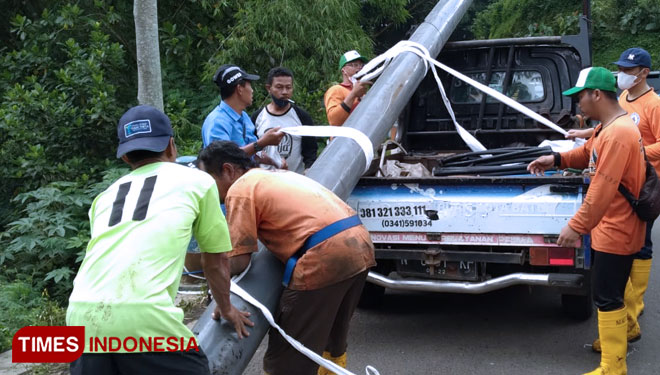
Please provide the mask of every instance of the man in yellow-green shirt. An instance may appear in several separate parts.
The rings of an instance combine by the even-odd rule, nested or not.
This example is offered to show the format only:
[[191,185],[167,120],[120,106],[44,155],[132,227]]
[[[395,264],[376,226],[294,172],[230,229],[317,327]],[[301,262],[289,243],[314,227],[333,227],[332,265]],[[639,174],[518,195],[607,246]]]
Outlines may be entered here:
[[240,312],[229,303],[229,271],[226,253],[231,247],[226,221],[220,209],[219,194],[214,180],[204,172],[175,164],[176,150],[169,118],[158,109],[148,106],[138,106],[130,109],[121,118],[118,125],[119,146],[116,155],[131,166],[132,172],[121,178],[96,197],[89,211],[91,236],[84,259],[75,280],[67,311],[67,325],[85,326],[85,353],[71,365],[71,374],[106,374],[147,373],[209,374],[208,362],[191,331],[182,323],[184,312],[173,304],[180,281],[187,246],[193,233],[201,249],[204,272],[218,307],[216,313],[234,324],[239,337],[248,334],[246,327],[252,325],[246,312]]

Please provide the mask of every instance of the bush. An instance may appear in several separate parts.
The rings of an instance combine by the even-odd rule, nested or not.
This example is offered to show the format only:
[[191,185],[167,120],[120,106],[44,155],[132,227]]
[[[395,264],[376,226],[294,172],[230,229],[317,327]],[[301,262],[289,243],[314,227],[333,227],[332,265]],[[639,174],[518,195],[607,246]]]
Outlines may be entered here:
[[577,19],[578,3],[572,0],[560,0],[552,2],[542,2],[531,0],[498,0],[492,2],[475,17],[472,29],[476,38],[486,39],[540,35],[555,35],[577,32]]
[[77,264],[82,260],[86,246],[90,236],[87,211],[94,197],[110,185],[118,176],[127,172],[126,168],[111,168],[104,172],[104,179],[99,183],[81,182],[54,182],[32,191],[20,194],[12,200],[18,207],[22,207],[20,218],[8,224],[5,232],[0,235],[0,267],[5,278],[10,281],[17,280],[28,280],[39,290],[45,289],[57,301],[64,303],[71,290],[71,282],[77,270]]
[[65,311],[57,302],[50,299],[47,291],[36,288],[34,284],[29,281],[20,281],[8,282],[0,280],[0,311],[4,312],[0,316],[0,353],[11,348],[12,339],[17,330],[25,326],[32,325],[65,325]]
[[[63,7],[57,14],[45,9],[40,21],[32,21],[18,14],[12,21],[13,31],[20,43],[20,48],[6,53],[0,63],[0,70],[5,79],[0,89],[3,99],[0,109],[0,157],[3,161],[0,168],[0,176],[12,181],[11,187],[20,191],[27,191],[57,180],[74,181],[82,176],[99,172],[95,164],[111,156],[115,145],[115,123],[126,107],[126,95],[124,90],[118,90],[125,66],[123,48],[117,43],[110,43],[108,34],[102,33],[100,23],[85,16],[76,5]],[[16,191],[5,191],[2,197],[12,197]]]
[[653,69],[658,69],[660,58],[660,39],[656,36],[660,26],[660,9],[656,0],[635,0],[631,1],[617,0],[599,0],[594,2],[593,12],[594,46],[594,65],[615,68],[611,63],[617,60],[623,51],[632,47],[641,47],[646,49],[652,56]]
[[[657,0],[594,0],[592,10],[592,23],[593,65],[616,69],[612,64],[626,48],[638,46],[644,48],[651,53],[656,70],[660,59],[660,41],[657,37],[657,32],[660,28],[660,9],[657,5]],[[541,2],[529,0],[497,0],[490,3],[484,11],[478,13],[473,22],[472,29],[477,38],[500,38],[524,36],[573,34],[578,32],[579,4],[570,0],[564,0],[552,2]]]
[[31,19],[19,14],[11,17],[9,40],[5,41],[0,60],[0,94],[3,99],[0,105],[0,175],[3,182],[0,187],[0,305],[4,314],[0,319],[0,346],[6,348],[16,330],[25,325],[44,324],[63,324],[63,308],[71,289],[71,282],[89,237],[87,211],[93,197],[112,181],[102,177],[125,173],[127,169],[116,169],[116,161],[107,161],[114,156],[116,120],[135,97],[126,69],[124,48],[104,31],[117,17],[111,8],[91,16],[74,4],[53,1],[54,10],[43,9],[39,18]]
[[[92,199],[122,175],[129,171],[125,168],[108,168],[103,174],[103,179],[99,182],[54,182],[32,191],[20,194],[14,200],[18,207],[22,207],[20,218],[8,224],[5,232],[0,235],[0,268],[2,276],[0,280],[0,311],[4,311],[0,318],[0,348],[6,345],[11,345],[11,339],[17,330],[26,325],[64,325],[64,309],[60,306],[65,306],[72,287],[72,282],[84,253],[90,235],[87,211],[91,203]],[[111,165],[108,160],[105,166]]]

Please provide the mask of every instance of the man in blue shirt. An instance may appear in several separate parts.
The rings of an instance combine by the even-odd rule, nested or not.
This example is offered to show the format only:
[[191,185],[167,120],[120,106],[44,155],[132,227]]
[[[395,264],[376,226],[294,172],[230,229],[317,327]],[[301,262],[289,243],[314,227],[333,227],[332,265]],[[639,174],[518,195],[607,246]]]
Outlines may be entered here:
[[[250,118],[244,110],[252,104],[253,90],[250,82],[260,79],[258,75],[249,74],[236,65],[226,64],[219,67],[212,80],[219,86],[222,101],[205,119],[202,129],[202,137],[204,147],[216,140],[227,140],[235,142],[245,152],[250,156],[254,155],[268,145],[278,145],[285,134],[280,132],[278,127],[267,132],[258,140],[256,136],[255,127]],[[260,157],[256,161],[265,164],[274,164],[271,159],[264,155]]]

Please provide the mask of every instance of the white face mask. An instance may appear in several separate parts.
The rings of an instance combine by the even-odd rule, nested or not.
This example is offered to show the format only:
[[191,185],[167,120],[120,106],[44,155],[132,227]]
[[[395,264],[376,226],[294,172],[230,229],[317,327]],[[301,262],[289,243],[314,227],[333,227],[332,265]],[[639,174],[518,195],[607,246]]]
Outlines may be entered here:
[[352,84],[355,85],[357,83],[357,79],[352,76],[349,79]]
[[637,76],[635,75],[631,75],[621,72],[619,72],[617,76],[617,85],[619,89],[623,90],[627,90],[635,86],[635,81],[637,80]]

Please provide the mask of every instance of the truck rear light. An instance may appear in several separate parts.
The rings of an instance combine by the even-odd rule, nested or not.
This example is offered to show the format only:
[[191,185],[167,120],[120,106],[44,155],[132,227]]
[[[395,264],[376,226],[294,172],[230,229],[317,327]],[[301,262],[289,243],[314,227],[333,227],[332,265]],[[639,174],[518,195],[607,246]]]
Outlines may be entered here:
[[530,264],[533,265],[569,266],[573,266],[575,263],[575,252],[574,248],[556,247],[530,247]]

